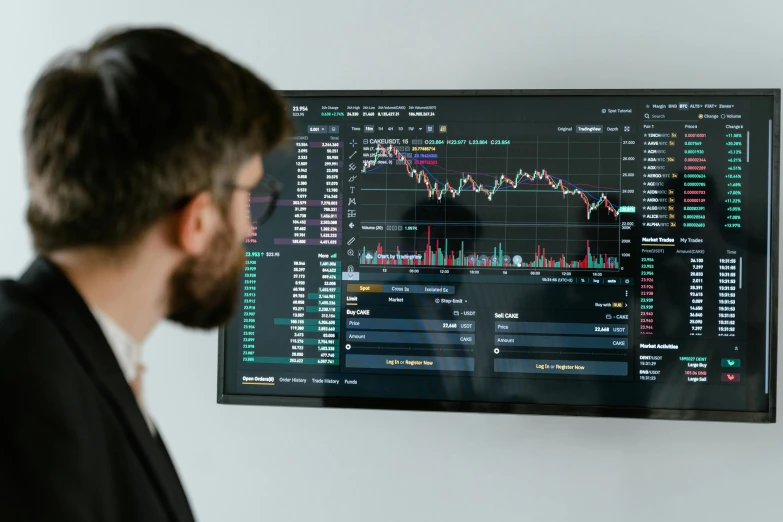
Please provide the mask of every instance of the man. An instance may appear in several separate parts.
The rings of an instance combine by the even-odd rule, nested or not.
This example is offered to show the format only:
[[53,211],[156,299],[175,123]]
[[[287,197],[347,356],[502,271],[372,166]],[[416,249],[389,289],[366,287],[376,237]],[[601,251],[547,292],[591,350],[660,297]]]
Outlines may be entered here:
[[143,401],[139,347],[156,324],[164,317],[186,326],[207,329],[223,324],[232,315],[244,262],[244,241],[250,231],[249,192],[275,199],[276,184],[263,174],[261,157],[290,135],[290,124],[282,101],[267,84],[224,56],[174,30],[138,29],[103,36],[87,49],[55,62],[37,81],[30,94],[24,133],[30,198],[27,217],[37,257],[18,281],[0,281],[0,395],[4,400],[0,433],[0,521],[187,521],[193,518],[187,499],[157,429],[147,413]]

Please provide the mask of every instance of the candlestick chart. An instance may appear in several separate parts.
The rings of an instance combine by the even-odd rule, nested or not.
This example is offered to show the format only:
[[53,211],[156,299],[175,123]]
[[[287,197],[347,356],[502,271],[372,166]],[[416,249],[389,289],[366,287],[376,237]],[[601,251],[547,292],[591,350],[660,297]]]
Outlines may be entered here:
[[378,142],[365,148],[359,172],[360,187],[356,217],[361,223],[361,246],[354,251],[362,265],[581,270],[620,270],[622,206],[621,140],[588,138],[583,139],[454,140],[422,145]]

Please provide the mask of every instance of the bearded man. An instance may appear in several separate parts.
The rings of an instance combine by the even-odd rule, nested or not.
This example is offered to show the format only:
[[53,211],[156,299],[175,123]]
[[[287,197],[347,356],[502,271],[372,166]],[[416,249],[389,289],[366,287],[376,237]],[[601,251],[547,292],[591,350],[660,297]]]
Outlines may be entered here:
[[[280,184],[263,173],[262,158],[292,134],[283,100],[260,78],[222,54],[177,31],[164,28],[137,28],[103,35],[87,48],[58,57],[37,79],[29,96],[23,130],[29,203],[26,216],[36,257],[19,279],[0,281],[0,392],[5,400],[0,435],[0,520],[115,521],[192,521],[190,505],[161,437],[144,404],[140,350],[145,339],[160,320],[168,319],[188,327],[210,329],[225,324],[233,314],[245,260],[244,243],[252,228],[270,216]],[[254,200],[267,201],[259,216],[248,215],[251,192]]]

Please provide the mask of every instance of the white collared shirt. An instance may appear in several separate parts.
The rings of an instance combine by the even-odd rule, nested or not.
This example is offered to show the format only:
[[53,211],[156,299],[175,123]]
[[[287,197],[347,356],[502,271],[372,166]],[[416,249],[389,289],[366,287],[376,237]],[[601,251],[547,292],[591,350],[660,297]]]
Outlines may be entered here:
[[[91,309],[111,348],[129,385],[137,376],[142,363],[141,354],[141,345],[133,340],[119,324],[106,314],[96,309]],[[145,406],[142,393],[141,396],[136,398],[142,414],[151,432],[156,434],[156,428]]]

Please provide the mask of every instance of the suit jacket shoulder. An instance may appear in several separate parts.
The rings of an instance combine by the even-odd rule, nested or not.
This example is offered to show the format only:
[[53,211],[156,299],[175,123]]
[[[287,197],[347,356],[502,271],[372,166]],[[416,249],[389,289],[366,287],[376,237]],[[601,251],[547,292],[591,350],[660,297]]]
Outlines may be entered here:
[[[11,283],[0,284],[0,395],[6,398],[3,413],[5,429],[0,430],[0,451],[3,470],[0,474],[0,512],[10,520],[54,518],[62,515],[64,520],[92,520],[97,507],[90,504],[99,485],[95,481],[100,475],[93,472],[90,457],[93,439],[84,435],[90,413],[86,406],[85,379],[75,371],[78,366],[54,324],[20,295],[19,288],[9,288]],[[26,495],[36,489],[36,498],[49,498],[52,502],[36,502]],[[27,497],[27,501],[21,504],[17,501]]]
[[112,351],[88,307],[64,275],[47,260],[38,259],[19,281],[0,281],[0,392],[5,399],[4,426],[0,435],[0,520],[119,521],[192,521],[187,499],[163,445],[152,436]]

